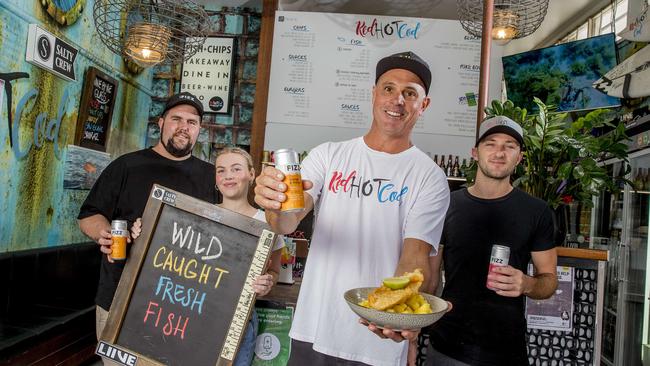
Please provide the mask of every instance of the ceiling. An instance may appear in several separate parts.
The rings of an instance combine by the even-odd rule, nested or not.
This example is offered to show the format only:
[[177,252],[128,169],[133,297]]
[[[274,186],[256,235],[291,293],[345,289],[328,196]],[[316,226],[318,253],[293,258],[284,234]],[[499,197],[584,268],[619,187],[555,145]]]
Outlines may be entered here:
[[[321,12],[402,16],[441,19],[458,19],[456,11],[457,0],[279,0],[279,9],[289,11],[300,11]],[[503,51],[506,55],[551,45],[569,31],[584,22],[590,15],[609,4],[611,0],[549,0],[548,12],[540,28],[530,36],[510,42]],[[208,8],[218,6],[237,6],[261,8],[262,0],[193,0],[204,5]]]

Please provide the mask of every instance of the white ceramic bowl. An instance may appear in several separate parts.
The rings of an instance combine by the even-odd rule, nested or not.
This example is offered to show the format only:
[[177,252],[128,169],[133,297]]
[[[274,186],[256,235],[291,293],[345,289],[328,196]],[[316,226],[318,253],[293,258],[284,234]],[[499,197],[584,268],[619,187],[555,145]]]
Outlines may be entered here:
[[432,324],[439,320],[448,310],[448,303],[444,300],[438,297],[424,293],[420,293],[431,306],[433,312],[429,314],[404,314],[387,312],[365,307],[358,305],[363,299],[367,299],[368,294],[376,288],[367,287],[365,288],[359,288],[351,289],[345,292],[344,297],[350,308],[360,317],[380,327],[396,330],[402,330],[419,329]]

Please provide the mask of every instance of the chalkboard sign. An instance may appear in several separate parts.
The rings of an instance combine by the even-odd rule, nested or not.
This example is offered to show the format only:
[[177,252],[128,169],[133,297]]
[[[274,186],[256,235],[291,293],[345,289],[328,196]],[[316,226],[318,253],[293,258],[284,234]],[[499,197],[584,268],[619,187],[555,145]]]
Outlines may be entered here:
[[93,67],[89,67],[86,72],[79,113],[75,140],[79,146],[90,148],[101,151],[105,151],[108,137],[118,84],[117,80],[113,78]]
[[155,184],[144,212],[142,234],[134,243],[114,299],[107,323],[97,348],[97,353],[129,365],[231,365],[246,327],[255,298],[251,283],[253,279],[265,270],[275,236],[265,223],[190,197]]

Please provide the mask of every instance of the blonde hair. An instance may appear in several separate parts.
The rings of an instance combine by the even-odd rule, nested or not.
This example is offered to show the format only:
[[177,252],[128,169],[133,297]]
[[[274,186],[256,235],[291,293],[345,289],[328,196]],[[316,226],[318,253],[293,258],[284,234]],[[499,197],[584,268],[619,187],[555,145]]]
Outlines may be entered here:
[[247,163],[248,168],[249,170],[253,170],[253,163],[251,155],[245,150],[241,148],[237,147],[224,147],[217,152],[215,159],[215,163],[216,165],[216,160],[221,156],[230,153],[238,154],[244,157]]

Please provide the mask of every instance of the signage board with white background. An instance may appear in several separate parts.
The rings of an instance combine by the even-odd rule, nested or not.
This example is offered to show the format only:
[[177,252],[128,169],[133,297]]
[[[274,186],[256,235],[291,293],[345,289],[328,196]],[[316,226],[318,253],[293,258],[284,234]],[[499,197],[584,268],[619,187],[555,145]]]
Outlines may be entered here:
[[[275,21],[265,143],[265,150],[292,147],[300,151],[308,150],[325,141],[340,141],[363,135],[369,129],[372,119],[371,91],[375,81],[376,62],[387,55],[412,50],[429,64],[432,72],[432,81],[429,94],[432,103],[413,129],[413,143],[422,150],[432,154],[451,154],[467,157],[474,143],[480,66],[480,40],[464,31],[458,21],[386,16],[318,13],[277,11]],[[489,100],[501,98],[501,47],[496,46],[492,49]]]
[[70,81],[76,81],[74,66],[78,50],[72,46],[35,24],[29,24],[28,37],[26,56],[26,61],[45,69],[55,74],[60,77]]
[[232,106],[232,85],[234,78],[234,56],[236,52],[236,45],[234,37],[208,37],[202,45],[198,45],[198,51],[183,63],[181,74],[181,92],[189,92],[197,96],[203,104],[205,113],[229,114]]

